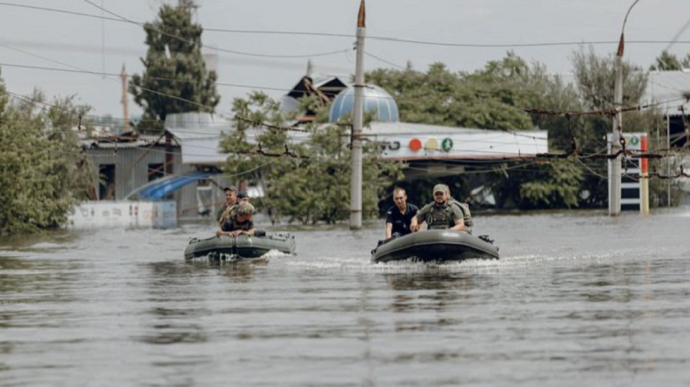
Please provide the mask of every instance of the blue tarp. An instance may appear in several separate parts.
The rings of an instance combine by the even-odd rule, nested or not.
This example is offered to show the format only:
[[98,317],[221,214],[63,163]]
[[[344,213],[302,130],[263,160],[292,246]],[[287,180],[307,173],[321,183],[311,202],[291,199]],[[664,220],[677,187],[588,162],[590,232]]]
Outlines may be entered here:
[[208,178],[216,173],[202,172],[196,172],[191,174],[167,176],[147,184],[127,196],[128,199],[151,200],[161,200],[166,198],[169,194],[178,190],[186,185],[199,180]]

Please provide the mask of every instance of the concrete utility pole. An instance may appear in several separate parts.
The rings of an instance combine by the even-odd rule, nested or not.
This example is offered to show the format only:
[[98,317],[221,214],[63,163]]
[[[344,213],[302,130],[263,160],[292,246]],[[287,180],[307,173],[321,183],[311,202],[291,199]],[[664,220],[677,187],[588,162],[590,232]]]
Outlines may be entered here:
[[354,230],[361,229],[362,225],[362,147],[361,136],[363,125],[363,117],[364,77],[363,63],[364,59],[364,41],[366,33],[365,16],[365,1],[361,0],[358,16],[356,35],[356,56],[355,91],[351,147],[352,155],[350,221],[350,229]]
[[[624,36],[622,32],[615,61],[616,73],[614,95],[614,108],[616,112],[613,119],[613,124],[611,140],[612,143],[610,149],[611,154],[615,154],[622,149],[620,142],[622,138],[622,115],[621,111],[622,101],[622,59],[624,48]],[[614,159],[610,160],[611,165],[609,179],[609,216],[618,216],[621,211],[621,157],[619,156]]]
[[131,130],[129,125],[128,110],[128,76],[125,69],[124,63],[121,71],[122,93],[122,100],[121,100],[123,112],[123,133],[127,133]]
[[[615,154],[622,149],[621,141],[622,137],[622,116],[623,78],[622,59],[624,52],[624,30],[627,19],[632,9],[640,0],[635,0],[628,10],[624,19],[619,43],[615,61],[616,73],[614,95],[614,108],[616,112],[614,116],[611,140],[612,142],[610,149],[611,154]],[[609,177],[609,216],[616,216],[620,215],[621,209],[621,157],[619,156],[614,159],[610,160],[611,165]]]

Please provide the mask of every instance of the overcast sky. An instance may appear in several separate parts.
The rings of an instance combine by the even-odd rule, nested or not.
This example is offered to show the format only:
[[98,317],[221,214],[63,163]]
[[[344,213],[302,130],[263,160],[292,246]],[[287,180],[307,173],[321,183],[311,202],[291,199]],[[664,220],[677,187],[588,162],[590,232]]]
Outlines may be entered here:
[[[317,73],[342,75],[353,74],[355,54],[352,50],[359,0],[197,0],[199,7],[195,18],[206,29],[307,32],[347,34],[352,37],[312,36],[205,31],[202,37],[206,53],[217,55],[218,82],[232,85],[218,85],[222,99],[217,108],[218,113],[230,113],[232,98],[245,96],[251,89],[262,89],[273,97],[279,98],[305,74],[309,57]],[[135,24],[56,12],[18,7],[9,4],[49,8],[115,18],[84,0],[0,0],[0,66],[7,89],[13,93],[28,94],[36,86],[50,96],[77,95],[79,102],[92,105],[94,114],[122,117],[120,80],[114,77],[12,67],[8,65],[23,65],[117,73],[125,65],[129,74],[143,72],[139,58],[146,54],[144,30]],[[625,14],[632,0],[367,0],[367,35],[439,43],[506,45],[617,41]],[[544,63],[550,73],[571,72],[571,56],[577,45],[478,48],[406,43],[369,39],[366,43],[365,69],[404,67],[409,60],[415,69],[424,71],[432,62],[444,62],[452,71],[474,71],[490,60],[501,59],[510,48],[524,59]],[[635,41],[678,41],[669,49],[681,57],[690,51],[690,28],[684,29],[690,21],[690,0],[641,0],[633,9],[627,22],[625,58],[647,69],[668,43],[631,43]],[[89,0],[116,14],[136,22],[153,21],[163,0]],[[598,54],[609,54],[615,51],[616,43],[593,45]],[[130,99],[130,114],[140,114],[141,110]],[[297,58],[268,57],[272,56],[301,56]]]

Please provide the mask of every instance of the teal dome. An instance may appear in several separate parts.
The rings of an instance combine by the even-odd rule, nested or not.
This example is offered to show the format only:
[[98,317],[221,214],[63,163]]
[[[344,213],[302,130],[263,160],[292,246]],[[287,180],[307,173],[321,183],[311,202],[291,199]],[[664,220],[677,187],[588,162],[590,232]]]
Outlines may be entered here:
[[[399,116],[397,104],[391,95],[383,89],[374,85],[367,85],[364,89],[364,99],[363,106],[365,112],[376,111],[376,120],[380,122],[399,122]],[[329,121],[334,122],[352,111],[354,106],[355,87],[351,86],[338,94],[332,103],[329,114]]]

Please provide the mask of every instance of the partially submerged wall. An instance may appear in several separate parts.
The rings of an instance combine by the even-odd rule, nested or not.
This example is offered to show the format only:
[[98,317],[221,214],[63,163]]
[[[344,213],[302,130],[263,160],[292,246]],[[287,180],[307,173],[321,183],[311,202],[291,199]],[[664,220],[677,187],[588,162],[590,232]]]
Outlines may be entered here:
[[175,201],[148,202],[142,201],[100,201],[98,202],[86,202],[76,206],[69,215],[69,223],[68,227],[78,229],[119,227],[126,228],[173,228],[177,226],[177,210]]

